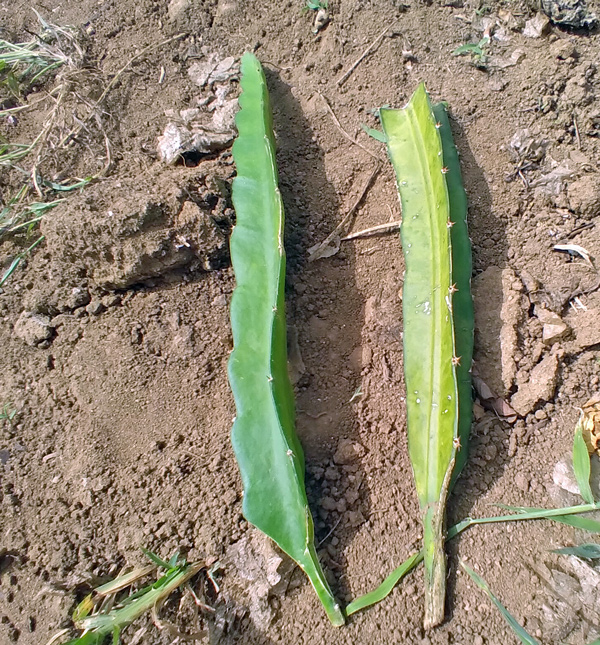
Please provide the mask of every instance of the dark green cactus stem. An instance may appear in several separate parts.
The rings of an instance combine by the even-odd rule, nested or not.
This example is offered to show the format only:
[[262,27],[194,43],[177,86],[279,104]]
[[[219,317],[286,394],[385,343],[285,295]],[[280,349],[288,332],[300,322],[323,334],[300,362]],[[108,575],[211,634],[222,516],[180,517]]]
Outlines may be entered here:
[[450,208],[452,256],[452,279],[456,289],[453,296],[455,351],[461,362],[455,367],[458,382],[459,414],[458,431],[460,446],[456,454],[456,460],[451,487],[463,468],[468,454],[468,446],[473,414],[472,381],[471,374],[474,339],[474,311],[471,291],[472,261],[471,243],[468,232],[467,219],[468,210],[466,193],[463,185],[458,152],[454,143],[446,103],[438,103],[432,107],[442,141],[443,155],[443,164],[449,170],[445,175],[448,192]]
[[246,519],[274,540],[306,572],[333,625],[343,625],[345,618],[324,576],[315,550],[313,520],[308,506],[304,483],[304,461],[302,448],[295,432],[294,397],[287,370],[286,325],[284,296],[285,258],[283,241],[284,213],[279,190],[271,112],[266,82],[260,63],[252,54],[247,53],[242,57],[240,109],[236,117],[239,135],[232,149],[238,173],[233,183],[232,197],[236,213],[236,225],[231,237],[231,256],[237,284],[232,299],[230,311],[234,345],[229,362],[229,378],[238,414],[232,430],[232,441],[244,487],[243,511]]

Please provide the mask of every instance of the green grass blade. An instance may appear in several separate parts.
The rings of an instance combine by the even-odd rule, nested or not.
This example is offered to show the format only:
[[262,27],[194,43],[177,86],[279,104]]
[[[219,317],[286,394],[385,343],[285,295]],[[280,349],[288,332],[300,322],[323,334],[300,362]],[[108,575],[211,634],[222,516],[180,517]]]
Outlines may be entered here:
[[444,544],[445,507],[455,456],[455,442],[458,438],[458,387],[456,373],[452,305],[452,265],[450,231],[450,206],[442,155],[442,143],[425,85],[420,85],[406,107],[401,110],[380,109],[380,118],[387,140],[388,152],[396,174],[403,214],[401,232],[406,269],[403,290],[403,347],[409,452],[423,518],[424,532],[424,559],[426,574],[425,628],[433,627],[443,621],[446,575]]
[[482,55],[483,52],[480,46],[476,43],[469,43],[460,46],[451,52],[452,55],[457,56],[461,56],[469,54]]
[[365,124],[361,124],[361,127],[368,136],[381,143],[387,144],[388,141],[386,135],[382,132],[378,130],[371,128]]
[[573,469],[579,488],[581,496],[586,503],[594,503],[594,498],[590,484],[590,477],[591,469],[589,453],[582,433],[582,425],[581,418],[576,427],[575,432],[573,448]]
[[446,103],[440,103],[433,106],[434,115],[436,119],[442,142],[444,168],[449,169],[445,176],[449,198],[451,227],[450,231],[452,254],[452,279],[455,290],[452,296],[452,304],[454,319],[455,354],[460,357],[460,363],[455,367],[458,387],[459,416],[458,431],[460,446],[456,453],[453,481],[457,478],[465,464],[468,452],[468,445],[472,422],[473,406],[471,371],[474,341],[474,307],[471,293],[472,259],[471,243],[468,232],[467,219],[468,208],[466,192],[463,185],[458,152],[454,143]]
[[553,518],[553,520],[591,533],[600,534],[600,521],[590,518],[577,515],[568,515],[566,516],[557,516]]
[[108,637],[108,634],[100,634],[93,632],[87,632],[87,633],[77,638],[71,640],[63,645],[102,645]]
[[28,254],[44,240],[44,236],[41,236],[27,249],[15,257],[5,272],[0,280],[0,287],[2,287],[14,272],[22,261],[22,260],[26,258]]
[[285,273],[285,258],[283,242],[284,218],[283,206],[279,190],[271,112],[266,81],[259,61],[250,52],[242,56],[240,110],[236,117],[239,136],[232,147],[238,173],[233,183],[232,196],[237,218],[230,242],[232,263],[237,283],[230,310],[234,345],[228,365],[230,383],[236,404],[237,416],[232,429],[232,441],[244,487],[243,511],[246,519],[274,540],[307,574],[334,625],[344,624],[344,617],[327,583],[316,554],[313,523],[304,488],[304,457],[295,429],[294,397],[288,374],[284,293]]
[[538,641],[529,634],[524,629],[513,616],[493,593],[484,579],[462,561],[461,560],[460,565],[469,575],[479,588],[483,590],[493,603],[499,610],[504,618],[516,635],[521,643],[525,645],[539,645]]
[[[497,521],[529,519],[549,519],[594,533],[600,533],[600,522],[592,518],[580,517],[580,515],[600,510],[600,503],[595,503],[555,509],[546,509],[523,507],[512,506],[496,504],[499,508],[514,511],[516,515],[500,516],[489,520]],[[477,520],[478,523],[484,523],[488,520]]]
[[585,560],[591,560],[600,559],[600,545],[595,543],[588,543],[573,547],[565,547],[554,550],[551,552],[564,555],[572,555]]
[[383,600],[404,577],[423,561],[423,550],[411,556],[398,567],[373,591],[359,597],[346,606],[345,610],[347,617],[361,610],[371,606]]
[[[547,519],[560,522],[581,528],[586,527],[577,525],[577,521],[584,521],[588,519],[578,515],[599,509],[600,505],[581,505],[559,509],[530,509],[519,507],[511,507],[505,506],[504,508],[521,511],[513,515],[498,516],[483,518],[466,518],[448,529],[446,541],[450,540],[469,528],[476,525],[514,521],[521,521]],[[346,614],[350,615],[377,603],[383,600],[403,578],[423,560],[423,549],[419,552],[411,556],[396,569],[373,591],[359,597],[350,603],[346,608]],[[556,515],[561,512],[572,513],[571,515]],[[596,524],[600,530],[600,523]],[[589,530],[593,530],[590,526]]]

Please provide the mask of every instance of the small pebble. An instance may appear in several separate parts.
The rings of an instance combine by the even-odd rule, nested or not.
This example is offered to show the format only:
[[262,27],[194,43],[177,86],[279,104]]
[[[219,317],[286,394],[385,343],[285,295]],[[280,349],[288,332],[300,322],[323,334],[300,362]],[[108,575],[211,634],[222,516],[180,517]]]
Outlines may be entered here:
[[340,464],[347,464],[352,462],[363,456],[365,454],[365,450],[363,446],[355,442],[343,438],[339,443],[333,458],[335,463]]
[[333,498],[329,497],[324,497],[321,501],[321,507],[325,510],[330,511],[335,510],[337,506],[336,502]]
[[324,475],[325,479],[332,481],[339,479],[340,475],[340,474],[336,468],[333,467],[329,467],[325,470]]
[[111,307],[121,304],[121,295],[114,293],[103,297],[102,302],[106,308]]
[[515,478],[515,483],[518,488],[524,492],[528,492],[530,483],[528,477],[522,473],[518,473]]
[[98,315],[103,312],[106,308],[102,301],[98,299],[94,298],[90,302],[85,308],[88,313],[94,315]]
[[359,493],[354,489],[350,489],[345,492],[345,499],[348,505],[352,505],[357,501],[359,497]]
[[489,444],[486,449],[485,452],[485,458],[487,461],[491,461],[495,459],[497,455],[497,447],[493,444]]

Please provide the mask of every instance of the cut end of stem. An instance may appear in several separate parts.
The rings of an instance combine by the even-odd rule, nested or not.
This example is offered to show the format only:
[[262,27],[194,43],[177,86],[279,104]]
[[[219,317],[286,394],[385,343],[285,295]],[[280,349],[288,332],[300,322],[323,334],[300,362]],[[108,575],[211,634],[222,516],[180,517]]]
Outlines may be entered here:
[[425,593],[425,606],[424,627],[426,631],[439,625],[443,622],[445,614],[446,574],[446,569],[445,556],[440,560],[431,572],[431,577],[428,577]]
[[426,571],[425,576],[425,608],[424,627],[427,631],[443,623],[445,611],[446,579],[446,558],[444,548],[444,533],[443,529],[444,517],[436,504],[426,510],[424,517],[424,558]]

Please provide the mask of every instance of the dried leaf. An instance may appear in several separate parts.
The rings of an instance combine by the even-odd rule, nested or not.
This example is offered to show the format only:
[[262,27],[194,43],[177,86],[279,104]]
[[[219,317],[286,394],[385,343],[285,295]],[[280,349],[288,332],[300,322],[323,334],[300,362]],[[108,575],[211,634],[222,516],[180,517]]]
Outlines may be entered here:
[[589,453],[597,453],[600,457],[600,394],[596,394],[583,405],[583,414],[580,422],[583,438],[584,439]]
[[494,391],[478,376],[474,374],[472,378],[474,387],[479,396],[480,400],[484,407],[493,411],[499,416],[504,418],[509,422],[514,422],[517,418],[517,412],[502,398],[496,395]]

